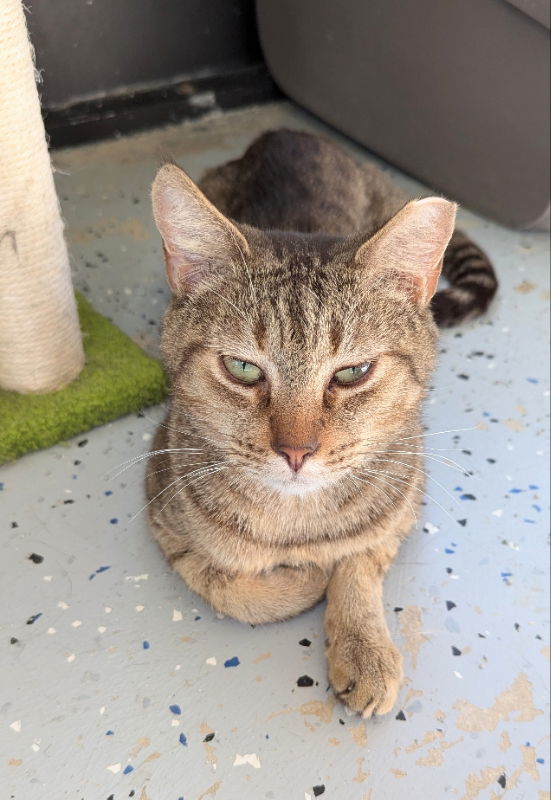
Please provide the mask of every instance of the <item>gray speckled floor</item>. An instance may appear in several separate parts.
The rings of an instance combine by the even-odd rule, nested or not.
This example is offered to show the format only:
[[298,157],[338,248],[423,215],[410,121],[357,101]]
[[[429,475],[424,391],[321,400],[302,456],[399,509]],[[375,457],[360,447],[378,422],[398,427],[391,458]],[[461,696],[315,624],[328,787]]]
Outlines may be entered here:
[[[3,537],[0,583],[1,603],[0,796],[17,800],[179,800],[302,800],[322,796],[330,800],[521,798],[548,799],[548,680],[549,660],[547,576],[548,404],[548,240],[545,235],[511,232],[462,210],[460,221],[492,255],[501,279],[500,295],[487,318],[443,334],[440,363],[427,407],[430,491],[418,528],[403,548],[386,582],[386,605],[390,627],[405,656],[406,681],[394,713],[369,723],[345,714],[326,687],[321,607],[287,623],[253,628],[216,616],[169,570],[147,532],[143,514],[130,521],[143,504],[143,463],[122,471],[122,463],[146,451],[162,409],[127,418],[0,469],[0,503]],[[287,104],[276,104],[55,154],[55,162],[77,288],[152,354],[157,352],[159,318],[167,298],[158,238],[150,216],[148,192],[160,147],[169,151],[197,178],[205,167],[235,157],[260,130],[281,125],[320,129],[319,123]],[[441,456],[452,457],[473,475],[445,466]],[[312,678],[310,687],[296,684],[304,674]],[[397,175],[414,193],[416,184]]]

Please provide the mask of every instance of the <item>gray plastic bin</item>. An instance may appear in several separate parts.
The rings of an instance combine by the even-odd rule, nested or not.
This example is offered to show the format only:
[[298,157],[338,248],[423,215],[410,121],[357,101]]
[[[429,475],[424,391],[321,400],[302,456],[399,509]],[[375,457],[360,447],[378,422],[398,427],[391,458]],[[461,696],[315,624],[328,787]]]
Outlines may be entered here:
[[549,228],[549,0],[299,0],[256,0],[261,43],[273,77],[287,95],[363,145],[443,193],[507,225],[522,228]]

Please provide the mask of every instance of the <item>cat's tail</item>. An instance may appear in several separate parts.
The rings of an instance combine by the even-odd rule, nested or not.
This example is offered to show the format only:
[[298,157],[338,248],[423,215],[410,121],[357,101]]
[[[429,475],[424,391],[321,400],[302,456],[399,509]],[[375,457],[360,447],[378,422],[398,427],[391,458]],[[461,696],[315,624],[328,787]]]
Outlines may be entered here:
[[449,281],[450,287],[437,291],[432,300],[431,306],[436,323],[441,327],[447,327],[478,316],[486,310],[497,290],[498,282],[494,269],[486,253],[462,232],[456,229],[445,253],[442,274]]

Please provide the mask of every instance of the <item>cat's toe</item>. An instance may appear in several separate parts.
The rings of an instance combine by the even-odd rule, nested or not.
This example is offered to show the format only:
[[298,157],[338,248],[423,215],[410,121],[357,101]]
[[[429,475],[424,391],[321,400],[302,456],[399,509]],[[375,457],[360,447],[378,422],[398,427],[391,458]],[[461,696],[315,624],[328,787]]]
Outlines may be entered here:
[[327,653],[329,681],[336,695],[347,708],[361,714],[365,718],[388,713],[395,704],[403,676],[401,655],[391,641],[376,645],[353,638],[345,637],[338,637],[328,645]]

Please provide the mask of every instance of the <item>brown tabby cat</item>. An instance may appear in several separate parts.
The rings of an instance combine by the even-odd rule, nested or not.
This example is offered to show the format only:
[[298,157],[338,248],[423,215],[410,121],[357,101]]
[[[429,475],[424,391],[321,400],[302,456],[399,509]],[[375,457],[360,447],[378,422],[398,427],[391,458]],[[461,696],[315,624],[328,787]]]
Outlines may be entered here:
[[[420,407],[434,362],[437,333],[433,315],[443,324],[475,315],[486,307],[497,286],[491,265],[479,248],[454,229],[456,205],[436,197],[409,202],[375,165],[359,164],[332,142],[313,135],[282,130],[263,134],[240,159],[208,172],[199,189],[174,163],[161,166],[153,186],[153,213],[163,240],[172,302],[165,316],[161,347],[173,390],[166,424],[158,428],[147,486],[151,527],[167,558],[189,586],[221,612],[252,624],[281,620],[306,610],[325,596],[328,674],[335,693],[349,708],[369,716],[391,710],[402,678],[401,656],[389,637],[382,604],[383,577],[412,525],[422,492]],[[452,287],[434,294],[442,263]]]

